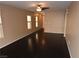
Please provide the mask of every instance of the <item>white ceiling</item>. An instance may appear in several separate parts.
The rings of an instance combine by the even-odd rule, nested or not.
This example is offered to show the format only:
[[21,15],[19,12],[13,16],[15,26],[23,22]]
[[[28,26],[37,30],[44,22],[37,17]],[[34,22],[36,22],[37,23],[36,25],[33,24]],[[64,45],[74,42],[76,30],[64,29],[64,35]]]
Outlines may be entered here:
[[34,5],[38,3],[42,3],[44,5],[42,6],[47,6],[51,8],[49,9],[64,9],[68,7],[70,5],[71,1],[0,1],[0,4],[10,5],[16,7],[29,10],[31,11],[35,11]]

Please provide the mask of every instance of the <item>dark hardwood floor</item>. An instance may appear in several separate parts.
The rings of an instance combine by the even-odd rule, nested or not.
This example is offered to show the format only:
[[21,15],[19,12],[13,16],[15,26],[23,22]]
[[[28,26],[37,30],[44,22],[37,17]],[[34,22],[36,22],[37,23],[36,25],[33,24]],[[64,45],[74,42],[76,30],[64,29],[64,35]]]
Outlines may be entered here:
[[65,39],[62,34],[48,33],[43,33],[38,35],[41,35],[37,37],[40,39],[36,39],[35,36],[35,34],[33,34],[27,37],[23,38],[16,42],[14,42],[14,43],[9,45],[5,47],[0,50],[2,55],[2,57],[7,58],[70,58],[69,52],[67,47]]

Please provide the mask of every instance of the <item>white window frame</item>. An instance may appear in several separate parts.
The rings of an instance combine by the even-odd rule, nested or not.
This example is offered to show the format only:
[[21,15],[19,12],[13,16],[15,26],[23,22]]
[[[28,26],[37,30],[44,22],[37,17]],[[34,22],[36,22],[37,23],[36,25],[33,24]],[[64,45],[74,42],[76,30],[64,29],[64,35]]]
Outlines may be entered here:
[[2,23],[1,16],[0,17],[0,38],[4,38],[3,31]]
[[35,27],[37,28],[39,25],[39,20],[37,15],[35,18]]
[[27,15],[27,28],[28,30],[32,29],[32,20],[30,15]]

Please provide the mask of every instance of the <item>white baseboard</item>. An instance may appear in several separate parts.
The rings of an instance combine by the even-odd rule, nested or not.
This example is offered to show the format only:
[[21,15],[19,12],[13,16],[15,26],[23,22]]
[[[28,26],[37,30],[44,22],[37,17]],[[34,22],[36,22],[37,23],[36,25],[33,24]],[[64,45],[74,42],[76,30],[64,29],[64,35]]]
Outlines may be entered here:
[[43,32],[50,33],[54,33],[63,34],[65,33],[59,32],[49,32],[45,31]]
[[70,42],[66,37],[66,41],[69,52],[70,56],[70,58],[72,58],[70,46]]

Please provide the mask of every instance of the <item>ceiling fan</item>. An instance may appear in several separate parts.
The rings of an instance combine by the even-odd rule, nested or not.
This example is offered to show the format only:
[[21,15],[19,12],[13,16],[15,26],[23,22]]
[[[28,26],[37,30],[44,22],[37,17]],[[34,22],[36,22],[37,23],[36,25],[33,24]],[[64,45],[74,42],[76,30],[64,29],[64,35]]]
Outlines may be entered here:
[[44,6],[41,4],[36,4],[36,11],[43,11],[49,9],[49,7]]

